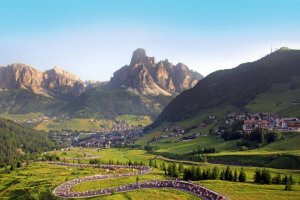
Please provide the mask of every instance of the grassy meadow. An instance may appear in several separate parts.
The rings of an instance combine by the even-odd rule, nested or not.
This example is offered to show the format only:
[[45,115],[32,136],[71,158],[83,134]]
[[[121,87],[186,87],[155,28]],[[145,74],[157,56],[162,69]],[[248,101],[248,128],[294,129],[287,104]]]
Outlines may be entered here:
[[299,99],[300,97],[300,91],[297,87],[297,89],[292,89],[291,91],[290,87],[291,83],[287,83],[283,84],[274,84],[270,90],[264,93],[258,95],[251,103],[246,106],[246,108],[249,112],[250,113],[269,112],[274,113],[278,113],[284,116],[292,116],[292,115],[296,116],[300,115],[299,109],[295,109],[299,107],[300,106],[296,104],[292,104],[293,101]]
[[[55,119],[51,119],[46,122],[37,123],[32,125],[34,129],[46,131],[55,130],[61,130],[84,131],[92,131],[90,132],[100,131],[104,129],[108,129],[108,130],[112,129],[115,120],[122,121],[126,121],[130,125],[136,126],[140,125],[142,126],[146,126],[152,123],[152,120],[150,116],[123,115],[119,115],[114,119],[87,118],[71,118]],[[18,114],[0,113],[0,118],[3,118],[13,120],[27,120],[38,117],[44,114],[35,112],[34,113],[22,114]]]
[[[100,180],[89,182],[82,183],[77,185],[73,188],[72,187],[72,191],[80,192],[89,190],[102,189],[111,187],[115,187],[123,185],[125,185],[136,182],[136,176],[132,176],[128,177],[124,177],[116,179],[110,179]],[[149,180],[162,180],[167,178],[161,170],[156,169],[155,168],[151,174],[139,176],[139,181],[141,182]]]
[[[33,162],[7,175],[3,169],[0,170],[0,199],[56,199],[51,196],[51,191],[58,185],[68,180],[80,177],[104,173],[102,169],[88,168],[80,168],[51,165],[43,162]],[[244,166],[247,177],[247,183],[230,182],[217,180],[209,181],[199,181],[198,183],[223,194],[234,200],[243,199],[247,200],[254,199],[268,199],[268,197],[273,197],[273,199],[279,199],[285,197],[288,199],[300,199],[299,185],[293,185],[293,191],[284,191],[284,185],[274,185],[254,184],[252,179],[256,167],[252,167]],[[88,162],[90,156],[96,156],[101,160],[108,162],[110,160],[125,162],[132,161],[148,163],[149,159],[154,159],[156,155],[147,154],[144,150],[128,149],[107,149],[99,151],[93,148],[74,148],[69,151],[53,151],[47,153],[59,155],[61,159],[65,158],[67,162],[79,162],[74,158],[80,158],[82,162]],[[154,199],[184,199],[191,200],[197,198],[184,192],[165,189],[159,189],[149,190],[144,190],[130,192],[100,197],[90,198],[93,199],[132,199],[136,200],[153,198]],[[134,183],[137,177],[126,177],[126,178],[99,180],[90,182],[82,183],[73,188],[74,191],[83,191],[117,186],[130,183]],[[158,179],[167,179],[162,170],[154,168],[153,173],[151,174],[139,176],[139,181]],[[300,170],[295,170],[279,169],[269,168],[273,176],[277,173],[292,175],[297,182],[300,181]],[[198,164],[203,169],[212,168],[216,165],[221,170],[228,166],[220,164],[198,163],[187,162],[183,165],[188,168],[192,164]],[[156,161],[158,166],[164,162],[169,165],[172,161],[165,160],[161,157],[157,157]],[[240,166],[229,166],[233,169],[240,170]]]
[[136,126],[140,125],[145,126],[150,125],[152,122],[152,120],[150,116],[144,116],[128,115],[121,115],[115,118],[115,119],[119,121],[125,121],[130,125]]
[[24,114],[14,114],[4,113],[0,113],[0,118],[3,118],[13,120],[22,120],[31,119],[42,115],[42,113],[36,112],[30,112],[32,113]]
[[[24,200],[33,199],[49,200],[58,198],[52,196],[51,192],[56,186],[65,182],[66,181],[77,178],[97,174],[104,174],[104,170],[92,168],[87,168],[81,169],[81,168],[58,166],[40,162],[34,162],[36,163],[31,163],[27,166],[10,173],[11,174],[6,174],[2,168],[0,171],[0,199]],[[102,197],[96,197],[91,199],[101,199],[105,200],[112,199],[147,199],[151,198],[160,199],[165,199],[169,197],[172,199],[182,199],[191,200],[198,199],[189,194],[178,191],[166,189],[160,190],[155,189],[151,190],[145,190],[125,193]],[[114,185],[129,183],[135,182],[135,177],[130,177],[130,179],[119,182],[118,180],[104,180],[98,184],[90,182],[86,185],[82,184],[78,185],[75,189],[80,190],[91,189],[95,189],[103,187],[109,187],[111,183]],[[153,179],[156,173],[139,178],[142,180],[146,180]],[[156,178],[159,178],[157,174]],[[160,178],[162,178],[161,174]]]
[[[67,155],[63,155],[62,151],[53,151],[48,153],[55,154],[59,156],[63,159],[64,158],[71,158],[80,156],[82,158],[81,162],[87,162],[89,161],[88,157],[84,157],[84,153],[86,155],[100,156],[98,159],[108,162],[109,160],[113,160],[114,162],[119,161],[124,163],[130,161],[143,162],[148,165],[149,159],[156,159],[157,165],[159,166],[164,162],[167,164],[175,162],[178,163],[183,162],[164,158],[164,157],[152,155],[143,150],[129,149],[113,149],[115,148],[100,150],[102,151],[97,151],[97,149],[91,148],[74,148],[70,150],[72,151],[67,151]],[[184,162],[184,166],[188,167],[192,165],[199,165],[202,169],[213,168],[214,166],[218,166],[220,170],[225,169],[228,165],[220,164],[203,163],[186,161]],[[296,178],[300,180],[300,170],[282,169],[270,168],[271,173],[275,174],[278,173],[292,175]],[[250,182],[251,182],[255,171],[258,167],[248,166],[244,166],[245,171]],[[241,168],[240,166],[230,165],[233,170],[235,169],[239,170]],[[66,160],[69,162],[73,162],[72,160]],[[75,159],[74,162],[77,162]],[[159,171],[155,171],[156,173]],[[154,169],[157,170],[159,169]],[[160,174],[155,174],[158,175]]]
[[95,174],[101,174],[105,171],[101,169],[90,168],[86,168],[82,169],[73,167],[68,167],[53,165],[41,162],[33,162],[28,165],[10,173],[11,174],[6,174],[2,168],[0,174],[0,199],[52,199],[51,191],[58,185],[72,179],[80,177],[87,176]]
[[156,200],[164,200],[168,199],[177,200],[196,200],[200,199],[192,195],[181,191],[169,189],[142,189],[144,190],[139,190],[131,192],[117,194],[109,196],[90,198],[92,200],[142,200],[147,200],[151,199]]
[[296,200],[300,198],[300,185],[293,185],[293,191],[284,191],[284,185],[266,185],[262,184],[244,183],[239,183],[224,181],[206,180],[208,181],[200,181],[199,184],[211,189],[219,192],[225,194],[233,200],[271,200],[269,199],[278,200]]
[[[38,130],[42,130],[46,131],[53,130],[66,130],[89,131],[93,132],[94,131],[100,131],[104,129],[108,130],[112,129],[114,121],[115,120],[106,119],[99,119],[89,118],[85,119],[81,118],[71,118],[69,119],[53,119],[46,122],[41,123],[37,124],[34,128]],[[147,116],[124,115],[119,116],[114,119],[120,121],[127,121],[128,124],[136,126],[139,125],[145,126],[149,125],[152,121],[151,117]]]
[[[223,163],[237,165],[244,165],[264,167],[299,169],[300,167],[300,132],[290,133],[283,133],[283,139],[271,143],[259,148],[252,149],[241,151],[241,147],[236,144],[242,140],[225,140],[217,136],[212,136],[208,134],[210,129],[217,128],[218,122],[216,121],[203,128],[196,127],[188,131],[185,135],[161,139],[160,136],[167,134],[172,131],[159,130],[155,130],[148,134],[138,139],[136,143],[143,146],[148,145],[155,147],[155,153],[161,155],[167,156],[172,158],[181,156],[187,154],[198,149],[198,145],[201,148],[215,148],[217,153],[210,154],[206,154],[208,161],[214,163]],[[180,125],[191,126],[195,126],[203,116],[197,116],[185,121]],[[192,134],[196,134],[201,135],[194,139],[186,140],[181,139]],[[155,141],[156,138],[160,138],[159,140]],[[151,141],[151,143],[147,142]]]
[[53,130],[71,130],[76,131],[74,130],[81,131],[98,131],[102,129],[102,128],[106,128],[111,129],[114,123],[110,120],[98,119],[86,119],[76,118],[72,118],[70,119],[54,119],[47,121],[49,122],[44,122],[36,125],[34,128],[38,130],[42,130],[46,131]]

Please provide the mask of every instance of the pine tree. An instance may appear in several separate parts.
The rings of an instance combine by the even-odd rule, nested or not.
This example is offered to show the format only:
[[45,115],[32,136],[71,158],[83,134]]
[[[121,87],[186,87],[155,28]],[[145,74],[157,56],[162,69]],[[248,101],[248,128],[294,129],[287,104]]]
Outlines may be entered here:
[[230,168],[229,176],[228,180],[230,181],[234,181],[232,180],[234,179],[232,170]]
[[236,182],[238,181],[238,174],[236,169],[235,168],[233,181]]
[[212,179],[212,173],[210,168],[207,168],[206,172],[207,178],[208,180]]
[[282,182],[280,173],[276,173],[278,174],[274,177],[273,176],[272,183],[275,184],[281,184],[281,182]]
[[223,169],[220,174],[220,180],[225,180],[225,171]]
[[171,164],[169,164],[167,168],[167,175],[172,176],[173,174],[173,168]]
[[217,166],[216,165],[213,169],[212,173],[212,177],[211,178],[215,180],[218,179],[219,175],[219,170]]
[[271,184],[271,180],[272,180],[270,172],[268,169],[262,169],[260,173],[260,183],[269,184]]
[[207,176],[206,171],[207,170],[203,169],[202,174],[202,178],[203,180],[207,180]]
[[180,163],[179,166],[178,170],[180,175],[181,174],[182,174],[184,170],[184,168],[183,163]]
[[195,179],[198,180],[202,180],[202,175],[201,170],[199,166],[196,166],[198,167],[194,170],[196,170],[195,175],[196,176]]
[[161,165],[161,170],[165,171],[166,170],[166,166],[164,161]]
[[286,174],[285,176],[282,180],[282,184],[286,184],[288,180],[288,176]]
[[292,175],[289,176],[290,184],[293,185],[295,184],[295,180],[294,180]]
[[256,169],[254,176],[254,182],[257,183],[261,183],[261,171],[258,169]]
[[154,166],[156,169],[157,167],[158,169],[157,160],[155,157]]
[[230,180],[230,168],[228,165],[225,171],[225,179],[223,180]]
[[266,170],[266,174],[265,183],[267,184],[271,184],[272,180],[272,177],[269,169]]
[[243,168],[241,168],[240,173],[238,178],[239,182],[246,182],[246,173],[245,173]]
[[268,177],[267,172],[267,170],[266,169],[262,169],[261,172],[261,181],[259,182],[263,183],[266,183],[267,181],[267,175]]
[[192,179],[192,173],[191,169],[186,168],[184,169],[183,178],[184,180],[188,180],[187,181]]
[[292,190],[292,186],[290,180],[291,179],[287,179],[287,181],[285,187],[286,192],[287,191],[291,191]]
[[197,176],[196,167],[193,165],[191,168],[191,180],[194,181],[198,178],[196,178]]
[[177,167],[176,163],[173,163],[172,168],[173,168],[173,172],[172,176],[175,177],[179,177],[178,167]]

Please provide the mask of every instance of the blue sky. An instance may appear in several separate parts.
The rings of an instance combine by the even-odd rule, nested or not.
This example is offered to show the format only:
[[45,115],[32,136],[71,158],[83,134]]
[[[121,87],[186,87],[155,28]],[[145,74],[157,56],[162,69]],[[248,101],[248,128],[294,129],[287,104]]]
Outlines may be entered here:
[[250,0],[246,1],[238,0],[126,0],[0,0],[0,64],[5,65],[17,62],[30,64],[39,69],[44,70],[59,66],[78,75],[85,80],[109,80],[115,70],[130,62],[132,51],[140,47],[146,49],[148,56],[155,56],[157,60],[167,59],[173,63],[183,62],[191,68],[205,75],[219,69],[232,68],[243,62],[253,61],[270,52],[271,46],[275,49],[284,46],[300,50],[300,0]]

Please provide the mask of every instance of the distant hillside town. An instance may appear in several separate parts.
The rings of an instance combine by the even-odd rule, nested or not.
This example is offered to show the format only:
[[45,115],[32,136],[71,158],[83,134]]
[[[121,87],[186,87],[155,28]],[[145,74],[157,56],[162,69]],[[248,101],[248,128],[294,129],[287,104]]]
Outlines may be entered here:
[[291,117],[283,118],[276,114],[262,113],[249,114],[241,113],[232,113],[227,115],[226,124],[231,124],[239,120],[239,121],[243,121],[243,125],[242,128],[244,132],[249,133],[253,131],[253,130],[257,128],[262,129],[273,130],[281,132],[300,131],[300,122],[299,118],[293,117]]

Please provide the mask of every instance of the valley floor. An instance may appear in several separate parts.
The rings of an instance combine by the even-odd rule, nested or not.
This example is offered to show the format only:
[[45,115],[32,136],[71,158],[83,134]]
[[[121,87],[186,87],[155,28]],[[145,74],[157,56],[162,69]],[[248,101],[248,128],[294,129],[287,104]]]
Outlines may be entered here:
[[[0,171],[0,199],[57,199],[50,194],[54,188],[60,184],[75,178],[104,173],[103,169],[87,168],[80,168],[51,165],[43,162],[33,162],[28,165],[14,171],[7,175],[2,168]],[[256,167],[244,167],[247,177],[247,183],[232,182],[216,180],[199,181],[195,182],[221,193],[227,196],[233,200],[241,200],[260,199],[264,200],[271,199],[300,199],[300,185],[293,185],[293,191],[284,191],[284,185],[274,185],[254,184],[252,179]],[[70,162],[80,162],[85,163],[89,162],[89,157],[99,156],[101,160],[108,162],[110,160],[125,162],[132,161],[148,163],[150,159],[155,158],[155,155],[151,155],[142,150],[124,149],[108,149],[100,151],[96,149],[79,148],[75,148],[65,152],[59,151],[48,152],[51,154],[57,154],[61,159]],[[197,198],[184,192],[167,189],[147,189],[108,196],[92,198],[93,199],[134,199],[138,200],[143,199],[184,199],[191,200]],[[92,182],[88,182],[77,185],[73,190],[82,191],[94,189],[98,189],[102,187],[117,186],[129,183],[134,183],[136,177],[111,179]],[[143,175],[139,177],[140,181],[159,179],[169,179],[162,170],[154,168],[153,174]],[[278,173],[292,175],[298,184],[300,177],[300,170],[275,169],[271,168],[270,170],[272,174]],[[202,169],[217,166],[222,170],[227,165],[199,164]],[[157,163],[158,167],[163,161],[167,164],[171,163],[157,158]],[[229,166],[233,169],[240,169],[240,166]]]

